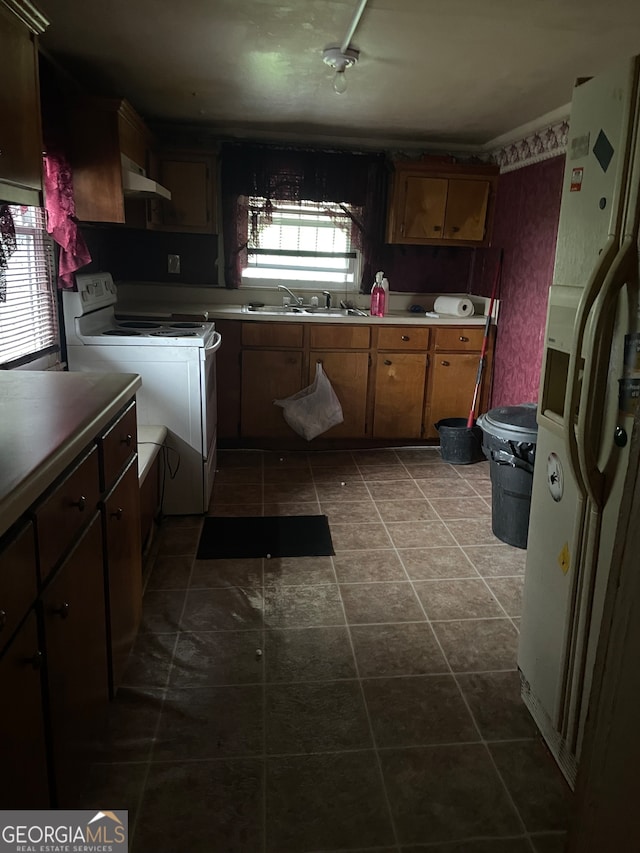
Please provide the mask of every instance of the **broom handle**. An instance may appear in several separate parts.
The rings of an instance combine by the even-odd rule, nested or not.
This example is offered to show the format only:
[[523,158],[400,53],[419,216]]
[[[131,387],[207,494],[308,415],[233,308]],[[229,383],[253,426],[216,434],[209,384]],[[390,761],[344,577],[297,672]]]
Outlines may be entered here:
[[501,272],[502,262],[502,252],[501,252],[494,280],[482,344],[473,397],[471,406],[467,421],[467,428],[472,428],[475,420],[475,413],[484,367],[492,316],[493,307],[497,290],[497,287]]

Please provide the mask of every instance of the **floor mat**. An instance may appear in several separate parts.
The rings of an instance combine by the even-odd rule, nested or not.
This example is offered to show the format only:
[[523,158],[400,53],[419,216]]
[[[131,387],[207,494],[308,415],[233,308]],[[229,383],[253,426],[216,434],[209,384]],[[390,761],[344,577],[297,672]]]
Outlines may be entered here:
[[221,517],[205,517],[196,559],[227,559],[232,558],[279,557],[329,556],[334,554],[327,516],[323,515],[308,516]]

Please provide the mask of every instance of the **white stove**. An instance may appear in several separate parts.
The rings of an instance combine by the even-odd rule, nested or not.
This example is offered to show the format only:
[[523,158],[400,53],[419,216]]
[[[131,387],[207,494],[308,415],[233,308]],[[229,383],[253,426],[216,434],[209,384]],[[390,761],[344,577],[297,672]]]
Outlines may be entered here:
[[81,274],[76,276],[78,291],[64,291],[63,298],[67,345],[112,345],[207,346],[214,334],[215,327],[213,322],[174,321],[170,319],[144,318],[132,320],[121,320],[116,317],[117,289],[109,273]]
[[211,322],[176,321],[150,317],[128,320],[117,319],[117,289],[109,273],[76,275],[78,291],[63,291],[63,306],[68,366],[71,371],[138,373],[142,379],[142,386],[136,395],[138,423],[148,425],[164,425],[168,429],[163,509],[166,514],[197,514],[206,512],[212,490],[216,458],[216,427],[217,421],[215,353],[221,344],[221,337]]

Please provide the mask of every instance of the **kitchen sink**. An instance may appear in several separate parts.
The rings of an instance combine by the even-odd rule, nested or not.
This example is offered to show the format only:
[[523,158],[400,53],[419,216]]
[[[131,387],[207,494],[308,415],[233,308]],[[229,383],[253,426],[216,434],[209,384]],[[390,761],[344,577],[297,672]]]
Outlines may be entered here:
[[340,316],[368,316],[368,314],[360,309],[344,308],[337,307],[327,308],[311,306],[279,306],[267,305],[254,307],[250,305],[245,307],[248,313],[256,313],[264,315],[284,315],[288,316],[309,314],[321,317]]

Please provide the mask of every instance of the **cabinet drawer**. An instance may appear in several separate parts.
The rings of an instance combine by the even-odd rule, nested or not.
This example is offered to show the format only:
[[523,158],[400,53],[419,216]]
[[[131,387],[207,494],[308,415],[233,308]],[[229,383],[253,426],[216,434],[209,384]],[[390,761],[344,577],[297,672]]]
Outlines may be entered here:
[[429,329],[416,327],[401,327],[385,326],[378,329],[378,349],[385,350],[393,350],[397,352],[405,350],[424,350],[428,349],[429,341]]
[[477,327],[475,328],[438,328],[435,332],[435,351],[477,351],[481,350],[484,333],[484,327]]
[[97,507],[100,493],[99,484],[99,467],[97,446],[93,446],[89,452],[67,476],[35,510],[38,549],[40,556],[40,578],[43,583],[53,568],[81,530],[93,515]]
[[319,325],[310,327],[310,347],[314,349],[368,349],[370,345],[370,328],[366,326],[329,326]]
[[101,487],[103,491],[108,490],[116,480],[137,447],[136,403],[132,403],[118,419],[101,437],[99,443],[102,462],[102,478]]
[[36,599],[37,593],[37,573],[34,528],[30,522],[18,531],[4,546],[0,554],[0,651]]
[[282,347],[301,348],[303,344],[303,324],[289,323],[268,323],[256,322],[242,324],[242,346]]

